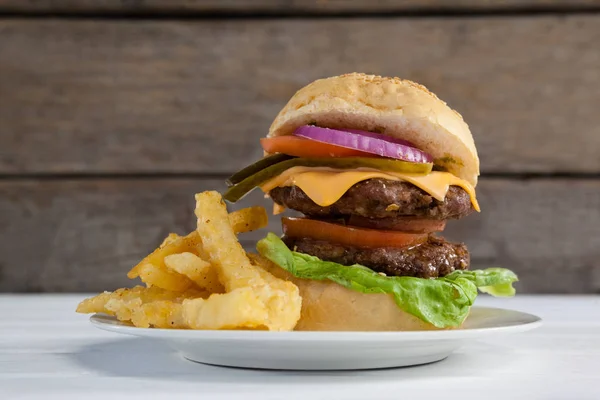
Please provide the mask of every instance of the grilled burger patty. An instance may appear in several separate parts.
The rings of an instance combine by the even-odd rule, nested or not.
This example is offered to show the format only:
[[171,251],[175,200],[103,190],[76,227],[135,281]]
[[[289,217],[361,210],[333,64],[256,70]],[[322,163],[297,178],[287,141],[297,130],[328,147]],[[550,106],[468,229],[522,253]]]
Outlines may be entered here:
[[315,217],[337,217],[355,215],[371,218],[390,218],[402,216],[412,216],[440,220],[461,218],[468,215],[474,211],[469,195],[461,188],[457,186],[450,186],[444,202],[438,201],[426,192],[408,182],[379,179],[370,179],[353,185],[336,203],[326,207],[322,207],[316,204],[297,186],[277,187],[270,191],[270,196],[275,202],[288,208],[299,211],[308,216]]
[[450,243],[440,237],[430,235],[427,242],[409,249],[387,248],[377,248],[369,249],[352,247],[308,238],[295,238],[283,237],[284,241],[290,249],[315,256],[322,260],[335,262],[344,265],[360,264],[370,268],[377,272],[382,272],[389,276],[409,276],[423,278],[434,278],[447,275],[456,270],[464,270],[468,268],[470,261],[468,250],[464,244]]

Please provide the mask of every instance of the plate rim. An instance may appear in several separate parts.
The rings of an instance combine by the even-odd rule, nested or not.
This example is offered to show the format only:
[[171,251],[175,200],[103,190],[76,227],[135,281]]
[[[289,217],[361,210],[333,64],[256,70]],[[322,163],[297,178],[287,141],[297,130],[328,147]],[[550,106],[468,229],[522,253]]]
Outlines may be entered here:
[[143,328],[127,325],[119,321],[115,317],[100,313],[94,314],[88,319],[94,327],[106,331],[140,337],[170,340],[183,339],[189,340],[218,341],[259,341],[268,340],[281,342],[298,341],[329,341],[333,342],[362,341],[372,341],[374,334],[379,342],[393,342],[401,340],[421,341],[463,339],[491,334],[523,332],[537,328],[543,325],[543,319],[537,315],[517,310],[496,307],[474,306],[471,309],[516,313],[529,321],[522,323],[477,328],[428,331],[424,330],[416,331],[271,331],[249,330],[199,330],[181,329]]

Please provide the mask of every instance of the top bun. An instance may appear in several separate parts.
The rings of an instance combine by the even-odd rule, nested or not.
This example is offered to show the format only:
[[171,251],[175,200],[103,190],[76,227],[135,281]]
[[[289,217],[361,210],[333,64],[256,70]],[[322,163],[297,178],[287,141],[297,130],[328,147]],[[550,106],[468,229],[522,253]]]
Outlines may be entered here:
[[468,126],[459,114],[423,86],[408,80],[355,73],[317,80],[301,89],[293,96],[277,116],[270,128],[268,137],[291,135],[297,127],[308,124],[337,129],[349,128],[379,132],[386,135],[407,140],[434,157],[434,164],[475,185],[479,174],[479,161],[473,138]]

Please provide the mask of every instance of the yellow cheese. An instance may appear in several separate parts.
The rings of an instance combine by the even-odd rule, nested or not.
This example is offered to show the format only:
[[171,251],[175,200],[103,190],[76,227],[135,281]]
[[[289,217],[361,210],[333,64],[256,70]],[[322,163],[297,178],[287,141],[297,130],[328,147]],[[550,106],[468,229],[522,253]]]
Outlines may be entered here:
[[334,203],[342,197],[347,190],[357,183],[368,179],[381,178],[389,180],[409,182],[423,190],[439,201],[444,201],[448,190],[450,186],[458,186],[464,189],[469,195],[474,208],[478,211],[480,210],[476,197],[474,187],[469,183],[447,172],[434,171],[426,175],[392,172],[386,172],[368,169],[342,170],[320,167],[293,167],[263,184],[261,188],[266,194],[275,187],[290,186],[297,186],[305,192],[308,197],[320,206],[325,207]]

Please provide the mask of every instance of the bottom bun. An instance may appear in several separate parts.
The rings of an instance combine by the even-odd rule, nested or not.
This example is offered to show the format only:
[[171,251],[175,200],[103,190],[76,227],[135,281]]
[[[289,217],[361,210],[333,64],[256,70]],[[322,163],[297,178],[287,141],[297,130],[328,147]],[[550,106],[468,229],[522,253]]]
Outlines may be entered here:
[[305,331],[398,331],[441,330],[434,326],[416,317],[401,310],[396,304],[392,296],[385,294],[367,294],[348,289],[336,283],[329,281],[317,281],[297,278],[278,266],[261,257],[260,265],[279,278],[291,281],[298,286],[302,299],[302,306],[301,317],[294,330]]

